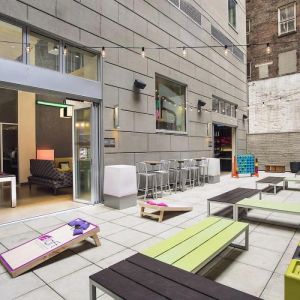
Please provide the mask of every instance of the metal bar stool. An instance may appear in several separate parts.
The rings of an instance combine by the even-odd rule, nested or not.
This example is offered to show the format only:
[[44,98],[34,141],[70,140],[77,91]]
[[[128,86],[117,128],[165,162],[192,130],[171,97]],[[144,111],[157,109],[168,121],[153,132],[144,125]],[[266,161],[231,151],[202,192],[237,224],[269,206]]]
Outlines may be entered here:
[[[147,164],[143,162],[139,162],[138,164],[137,162],[137,182],[138,190],[140,191],[144,191],[144,201],[151,190],[152,191],[153,199],[154,197],[154,192],[156,196],[157,199],[157,181],[156,174],[152,172],[152,173],[148,171]],[[145,185],[144,188],[141,188],[141,181],[142,177],[145,181]],[[149,184],[150,182],[150,186]]]
[[[159,180],[159,185],[161,189],[161,196],[163,196],[163,187],[168,188],[170,194],[171,194],[170,181],[170,170],[169,172],[170,166],[170,162],[166,160],[161,160],[159,165],[159,169],[153,173],[157,173],[156,174]],[[164,179],[166,179],[166,183],[165,184]]]
[[206,177],[207,179],[207,183],[208,181],[208,159],[203,157],[201,160],[200,165],[199,163],[200,171],[200,175],[202,180],[201,180],[203,184],[204,185],[206,181]]

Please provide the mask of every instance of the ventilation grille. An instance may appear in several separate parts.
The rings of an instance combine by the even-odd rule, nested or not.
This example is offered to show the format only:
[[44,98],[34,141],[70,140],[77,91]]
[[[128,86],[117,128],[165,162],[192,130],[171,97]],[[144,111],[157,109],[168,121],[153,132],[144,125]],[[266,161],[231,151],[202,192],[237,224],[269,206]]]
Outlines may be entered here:
[[232,52],[239,60],[243,62],[244,60],[244,55],[243,53],[237,46],[233,45],[233,44],[230,39],[229,39],[220,31],[212,25],[211,28],[211,33],[214,38],[218,40],[221,44],[225,46],[226,45],[228,46],[228,50]]
[[173,4],[179,8],[179,0],[169,0],[169,2],[173,3]]
[[169,0],[169,2],[170,2],[178,8],[195,22],[199,25],[201,25],[201,13],[191,4],[186,0]]

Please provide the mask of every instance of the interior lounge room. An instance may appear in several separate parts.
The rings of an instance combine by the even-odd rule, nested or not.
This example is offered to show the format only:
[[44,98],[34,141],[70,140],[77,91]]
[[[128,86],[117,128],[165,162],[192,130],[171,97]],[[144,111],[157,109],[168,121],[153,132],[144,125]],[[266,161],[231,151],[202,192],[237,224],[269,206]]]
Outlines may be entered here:
[[[91,183],[90,172],[90,103],[68,100],[55,96],[0,88],[0,173],[7,175],[13,175],[16,179],[16,191],[17,205],[13,209],[11,203],[11,192],[12,186],[6,182],[0,183],[0,210],[1,222],[8,222],[19,219],[41,215],[78,207],[86,204],[90,198]],[[78,163],[76,166],[77,174],[74,174],[74,154]],[[78,184],[75,191],[73,182],[78,178]],[[78,201],[73,201],[75,194]]]

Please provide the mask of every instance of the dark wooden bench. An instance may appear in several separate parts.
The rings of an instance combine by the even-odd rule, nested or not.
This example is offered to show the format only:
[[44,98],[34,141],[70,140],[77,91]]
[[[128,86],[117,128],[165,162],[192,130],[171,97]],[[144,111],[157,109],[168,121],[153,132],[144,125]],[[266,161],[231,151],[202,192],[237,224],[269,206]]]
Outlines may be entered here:
[[132,300],[151,299],[156,299],[201,300],[210,300],[214,299],[225,300],[253,300],[259,298],[223,285],[196,274],[191,273],[164,263],[152,258],[139,254],[135,254],[127,259],[95,274],[90,276],[90,299],[96,300],[96,287],[110,295],[115,299],[128,299]]
[[257,189],[243,188],[237,188],[235,189],[234,189],[216,196],[208,199],[207,202],[207,215],[210,216],[210,208],[211,202],[214,202],[219,204],[223,204],[227,206],[231,206],[233,210],[236,203],[246,198],[249,198],[257,194],[259,194],[259,198],[261,199],[261,190]]

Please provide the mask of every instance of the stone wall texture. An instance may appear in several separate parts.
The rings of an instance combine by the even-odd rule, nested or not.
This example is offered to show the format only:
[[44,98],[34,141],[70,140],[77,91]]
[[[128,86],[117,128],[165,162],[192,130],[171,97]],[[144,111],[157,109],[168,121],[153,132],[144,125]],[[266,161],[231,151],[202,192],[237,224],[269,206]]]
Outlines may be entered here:
[[[182,158],[213,155],[209,142],[208,123],[220,120],[208,112],[198,113],[196,109],[187,112],[187,134],[156,133],[155,110],[155,74],[159,74],[187,85],[188,102],[195,108],[199,99],[206,101],[206,109],[211,109],[211,100],[213,94],[239,106],[237,125],[237,141],[238,152],[246,152],[246,140],[247,122],[242,121],[243,114],[247,114],[246,66],[230,53],[225,57],[223,47],[211,49],[207,48],[188,49],[187,57],[183,58],[181,49],[148,50],[145,59],[140,56],[141,49],[126,49],[130,47],[170,47],[220,45],[211,35],[211,24],[215,26],[236,44],[245,44],[245,0],[238,0],[237,15],[237,30],[233,30],[228,24],[227,0],[191,0],[187,1],[201,12],[201,26],[198,25],[167,0],[0,0],[0,14],[6,17],[10,17],[41,30],[81,46],[125,46],[121,49],[107,49],[103,67],[104,136],[108,138],[116,138],[116,148],[105,148],[105,164],[131,164],[148,159]],[[120,106],[120,130],[113,129],[113,109],[116,104]],[[134,79],[142,79],[147,85],[144,90],[136,91],[133,86]],[[241,47],[242,51],[246,51],[245,47]]]

